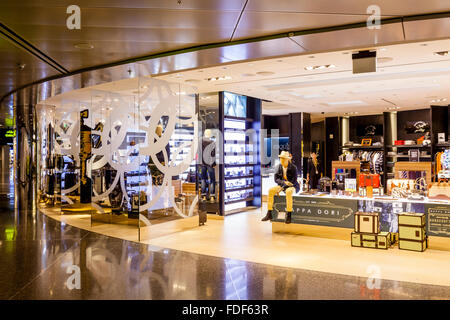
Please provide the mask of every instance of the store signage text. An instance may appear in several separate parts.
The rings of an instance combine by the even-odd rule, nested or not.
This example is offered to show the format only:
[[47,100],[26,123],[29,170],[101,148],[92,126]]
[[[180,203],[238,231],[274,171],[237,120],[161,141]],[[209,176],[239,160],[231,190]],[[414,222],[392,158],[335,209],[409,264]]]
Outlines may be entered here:
[[5,134],[5,137],[9,138],[17,136],[16,135],[16,130],[7,130]]

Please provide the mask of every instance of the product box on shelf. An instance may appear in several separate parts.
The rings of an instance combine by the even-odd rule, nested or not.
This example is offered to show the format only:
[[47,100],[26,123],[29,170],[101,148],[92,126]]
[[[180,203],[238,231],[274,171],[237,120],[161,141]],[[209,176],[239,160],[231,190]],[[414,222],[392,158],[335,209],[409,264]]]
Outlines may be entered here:
[[346,178],[344,184],[345,182],[345,191],[348,192],[356,192],[357,190],[357,180],[353,178]]
[[355,215],[355,219],[354,223],[355,227],[355,232],[362,233],[372,233],[376,234],[380,233],[380,224],[379,213],[356,212]]
[[368,187],[379,188],[380,186],[380,175],[378,174],[367,174],[361,173],[359,176],[359,187]]
[[380,249],[388,249],[391,245],[391,236],[389,232],[381,232],[377,234],[368,234],[364,233],[352,232],[351,237],[351,245],[355,247],[375,248]]

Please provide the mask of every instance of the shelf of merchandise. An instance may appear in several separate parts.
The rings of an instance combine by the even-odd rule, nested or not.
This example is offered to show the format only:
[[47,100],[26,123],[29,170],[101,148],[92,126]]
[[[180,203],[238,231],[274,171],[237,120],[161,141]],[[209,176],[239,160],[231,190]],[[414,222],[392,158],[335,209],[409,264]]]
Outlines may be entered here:
[[386,148],[431,148],[431,145],[387,145]]
[[225,168],[229,168],[242,167],[247,167],[254,166],[254,164],[228,164],[230,165],[226,164],[225,163]]
[[[259,158],[258,154],[260,146],[252,141],[253,138],[247,134],[247,130],[255,130],[258,138],[261,121],[261,101],[258,99],[226,92],[219,92],[219,128],[223,134],[221,162],[219,169],[220,189],[220,215],[226,215],[232,213],[236,210],[243,210],[250,206],[258,207],[261,206],[261,185]],[[227,197],[233,197],[233,199],[227,199]],[[237,184],[234,187],[230,184]]]
[[[183,126],[175,129],[169,141],[170,151],[171,154],[175,154],[175,150],[177,150],[180,146],[186,142],[193,142],[194,138],[194,128],[189,126]],[[177,157],[174,162],[175,166],[177,166],[190,154],[191,146],[187,146],[182,148],[181,152],[177,154]],[[196,163],[195,158],[189,166],[187,170],[183,172],[179,175],[184,181],[187,177],[192,168],[194,172],[196,168]]]
[[365,149],[370,150],[382,150],[385,148],[382,146],[340,146],[340,149],[352,149],[354,150],[358,149],[365,150]]
[[253,178],[253,175],[250,175],[246,176],[233,176],[231,177],[227,176],[229,177],[225,176],[224,179],[227,180],[241,179],[252,178]]
[[232,204],[234,203],[245,202],[254,200],[254,197],[247,197],[249,198],[239,199],[229,200],[225,200],[225,204]]
[[[393,156],[389,156],[389,157],[400,158],[409,158],[409,155],[397,155]],[[420,155],[419,159],[420,158],[431,158],[431,155],[425,155],[427,156]]]

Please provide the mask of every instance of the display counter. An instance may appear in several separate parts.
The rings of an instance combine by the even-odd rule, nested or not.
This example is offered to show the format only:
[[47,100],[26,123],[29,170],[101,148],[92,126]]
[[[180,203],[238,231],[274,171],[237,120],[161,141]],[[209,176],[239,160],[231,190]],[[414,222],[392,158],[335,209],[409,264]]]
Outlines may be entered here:
[[[304,194],[298,194],[293,197],[293,205],[292,224],[303,224],[347,228],[354,229],[354,214],[359,211],[366,212],[380,212],[381,231],[398,232],[398,219],[397,214],[403,212],[426,213],[427,231],[428,235],[444,237],[450,237],[450,202],[446,201],[430,200],[426,198],[422,200],[396,199],[389,196],[383,196],[371,198],[360,197],[338,196],[326,194],[318,194],[314,195]],[[273,216],[273,222],[284,222],[286,201],[285,196],[280,195],[274,197]]]

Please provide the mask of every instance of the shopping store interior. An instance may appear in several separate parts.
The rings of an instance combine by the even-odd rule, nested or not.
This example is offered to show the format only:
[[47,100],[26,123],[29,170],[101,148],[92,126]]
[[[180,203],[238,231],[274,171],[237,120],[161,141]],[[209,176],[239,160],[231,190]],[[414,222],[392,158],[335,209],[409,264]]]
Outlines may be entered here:
[[[449,39],[427,42],[400,44],[371,48],[376,72],[355,73],[355,50],[280,57],[165,74],[153,77],[141,76],[72,91],[43,100],[38,105],[39,129],[38,134],[40,178],[38,182],[38,210],[59,222],[108,236],[184,252],[286,268],[363,278],[374,272],[383,280],[432,286],[439,292],[437,298],[449,297],[450,278],[443,271],[448,269],[450,244],[448,219],[450,199],[448,180],[450,143],[449,104],[450,76]],[[286,197],[282,191],[275,199],[272,221],[261,222],[268,209],[269,189],[276,185],[274,177],[281,151],[289,151],[297,168],[300,191],[295,193],[292,223],[286,224]],[[376,233],[389,233],[389,243],[384,251],[378,244],[366,249],[362,238],[357,246],[352,240],[358,212],[377,212],[379,228]],[[411,212],[427,216],[426,240],[408,243],[408,247],[400,249],[400,241],[394,237],[402,226],[398,213]],[[307,180],[311,153],[317,154],[316,183]],[[83,125],[92,137],[92,144],[83,156]],[[206,148],[214,141],[218,151],[208,160]],[[83,174],[92,185],[87,184],[88,195],[83,195]],[[415,298],[414,294],[407,290],[400,298]]]
[[392,300],[450,299],[450,96],[450,5],[441,1],[411,3],[380,0],[319,1],[221,0],[195,1],[90,1],[81,1],[77,28],[76,7],[67,1],[1,1],[0,14],[0,299],[269,299],[355,299]]

